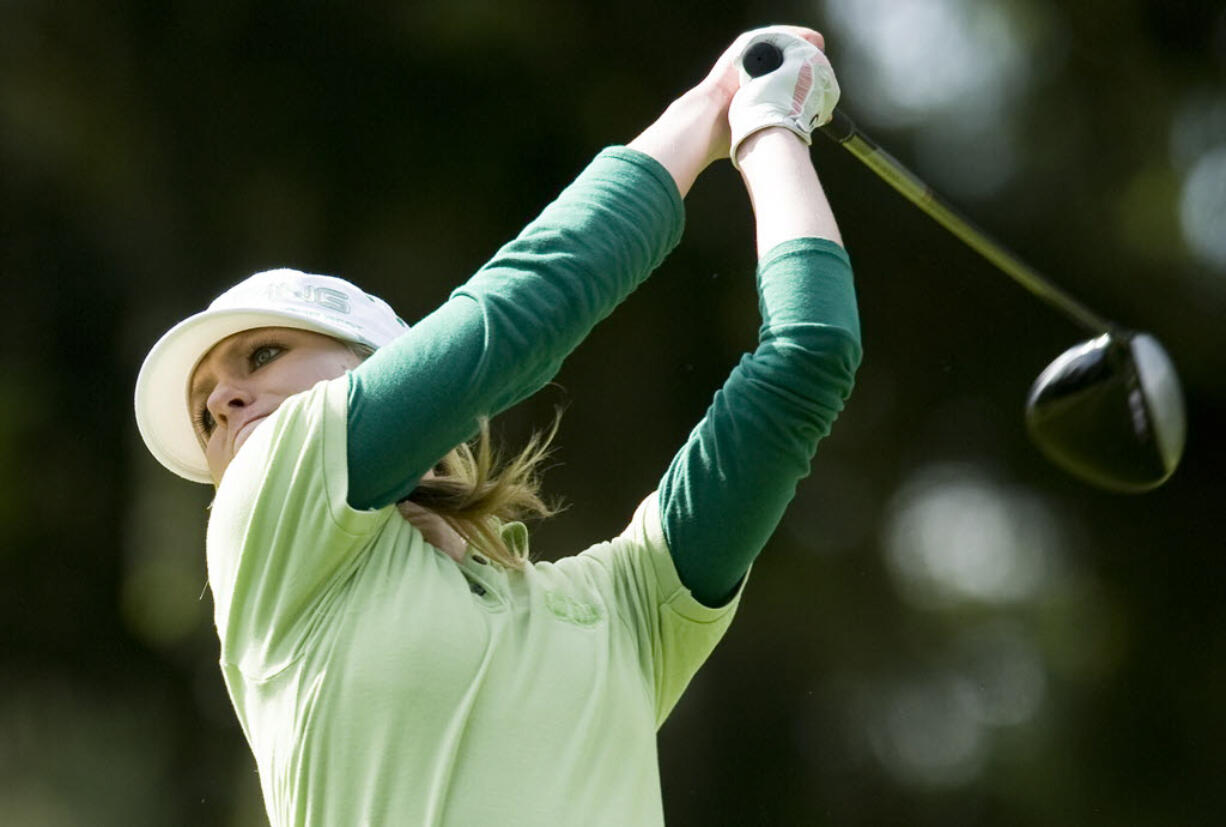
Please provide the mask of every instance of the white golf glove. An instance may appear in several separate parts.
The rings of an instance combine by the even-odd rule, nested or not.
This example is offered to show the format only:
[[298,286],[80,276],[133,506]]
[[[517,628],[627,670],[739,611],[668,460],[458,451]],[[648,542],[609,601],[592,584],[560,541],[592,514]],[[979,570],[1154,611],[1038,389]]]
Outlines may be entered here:
[[[730,155],[733,165],[739,169],[736,158],[740,144],[750,135],[764,128],[781,126],[789,129],[811,145],[811,130],[830,121],[840,93],[833,69],[822,51],[804,39],[778,27],[768,27],[743,34],[745,42],[738,59],[740,86],[730,105],[729,120],[731,134]],[[743,64],[744,53],[761,41],[769,42],[781,51],[783,64],[772,71],[758,77],[750,77]]]

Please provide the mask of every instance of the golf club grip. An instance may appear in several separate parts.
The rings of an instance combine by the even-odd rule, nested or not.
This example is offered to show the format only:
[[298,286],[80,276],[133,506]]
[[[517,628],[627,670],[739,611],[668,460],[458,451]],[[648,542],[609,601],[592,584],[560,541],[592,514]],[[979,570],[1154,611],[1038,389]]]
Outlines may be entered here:
[[[1033,294],[1094,333],[1101,334],[1116,330],[1118,326],[1095,313],[1053,284],[952,208],[923,181],[858,129],[850,117],[836,108],[829,123],[819,127],[822,133],[845,148],[884,181],[1007,275]],[[742,55],[742,66],[751,77],[758,77],[775,70],[782,64],[782,52],[776,45],[759,40]]]

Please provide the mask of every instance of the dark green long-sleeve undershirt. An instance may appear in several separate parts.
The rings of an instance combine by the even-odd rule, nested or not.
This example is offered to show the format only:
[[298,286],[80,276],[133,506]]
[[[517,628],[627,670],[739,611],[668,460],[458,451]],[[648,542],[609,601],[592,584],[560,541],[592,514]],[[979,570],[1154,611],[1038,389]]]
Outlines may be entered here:
[[[349,503],[358,508],[381,507],[405,498],[441,456],[476,433],[478,418],[494,415],[537,391],[555,375],[564,357],[656,268],[681,237],[685,212],[670,174],[649,156],[624,148],[606,149],[541,215],[437,309],[353,371],[349,404]],[[800,479],[806,475],[818,440],[828,432],[850,390],[860,355],[859,328],[849,263],[841,247],[821,239],[802,239],[780,245],[763,257],[757,274],[763,321],[756,352],[743,358],[664,475],[659,492],[662,525],[681,580],[703,604],[718,605],[728,598],[775,528]]]

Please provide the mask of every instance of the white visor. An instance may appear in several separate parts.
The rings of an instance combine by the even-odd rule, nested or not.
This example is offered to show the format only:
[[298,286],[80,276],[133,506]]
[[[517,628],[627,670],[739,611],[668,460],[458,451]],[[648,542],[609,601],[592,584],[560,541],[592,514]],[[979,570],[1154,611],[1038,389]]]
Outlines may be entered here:
[[256,273],[223,293],[204,311],[181,321],[161,337],[146,356],[136,383],[135,410],[138,428],[147,447],[161,464],[186,479],[203,483],[212,482],[203,450],[192,425],[192,413],[188,405],[189,382],[197,364],[217,343],[234,334],[261,327],[289,327],[317,332],[345,341],[379,349],[409,328],[386,303],[338,277],[302,273],[288,268]]

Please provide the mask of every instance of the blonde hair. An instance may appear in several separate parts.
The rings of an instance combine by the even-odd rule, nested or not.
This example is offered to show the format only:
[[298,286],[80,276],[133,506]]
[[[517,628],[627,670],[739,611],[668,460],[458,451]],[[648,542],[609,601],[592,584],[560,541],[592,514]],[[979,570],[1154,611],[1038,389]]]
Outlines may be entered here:
[[491,559],[509,568],[521,569],[528,560],[527,549],[508,545],[501,535],[501,524],[527,518],[546,518],[561,511],[560,504],[547,502],[541,495],[541,467],[551,454],[551,444],[560,424],[561,414],[559,410],[550,429],[533,433],[524,449],[504,462],[494,446],[486,417],[479,421],[480,432],[475,439],[452,450],[435,467],[433,476],[421,481],[407,499],[437,514],[465,540]]
[[[563,508],[559,502],[548,503],[541,495],[542,466],[552,453],[551,445],[561,422],[561,409],[557,409],[551,428],[533,433],[525,447],[505,462],[492,441],[488,418],[479,419],[479,432],[473,440],[452,450],[435,466],[433,475],[421,481],[407,499],[439,516],[467,542],[494,561],[513,569],[521,569],[527,561],[527,548],[510,547],[502,537],[501,528],[504,523],[530,518],[544,518],[555,515]],[[359,343],[345,342],[362,361],[373,354],[373,350]]]

